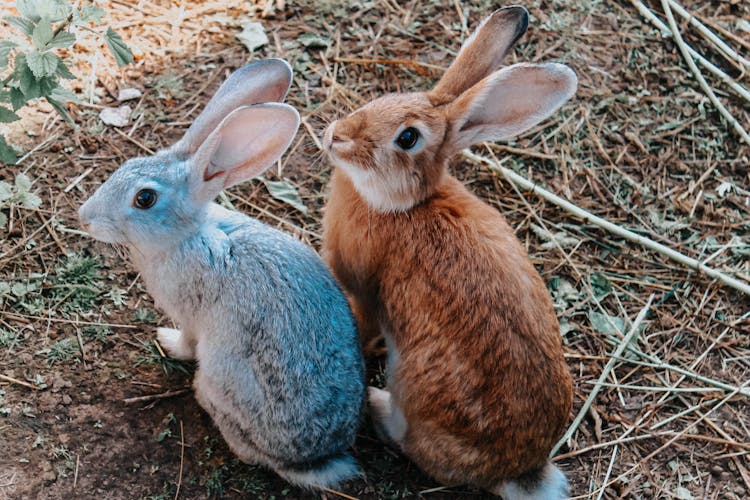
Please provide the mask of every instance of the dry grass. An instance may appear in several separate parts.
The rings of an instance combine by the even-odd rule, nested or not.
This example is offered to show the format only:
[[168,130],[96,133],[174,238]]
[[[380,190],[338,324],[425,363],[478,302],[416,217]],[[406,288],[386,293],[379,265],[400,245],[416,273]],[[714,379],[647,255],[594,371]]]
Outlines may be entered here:
[[[141,56],[136,65],[117,71],[89,39],[76,48],[78,91],[91,104],[73,109],[79,130],[73,131],[43,107],[29,113],[13,138],[30,152],[18,166],[0,168],[0,177],[7,180],[24,171],[43,202],[39,210],[4,209],[10,220],[0,242],[0,280],[18,287],[3,297],[0,316],[0,426],[11,452],[1,457],[0,497],[95,495],[101,490],[109,499],[174,495],[178,483],[183,497],[247,495],[296,499],[302,495],[263,471],[237,464],[189,396],[144,399],[145,409],[125,405],[121,399],[177,391],[185,386],[190,368],[163,359],[151,342],[155,323],[164,323],[122,253],[77,234],[75,209],[124,159],[172,144],[229,71],[249,60],[273,55],[289,59],[297,72],[290,99],[305,118],[297,140],[272,178],[285,177],[297,187],[309,209],[306,215],[270,197],[263,184],[255,181],[229,191],[234,207],[319,247],[320,219],[330,167],[319,151],[317,135],[330,120],[385,92],[428,88],[446,66],[468,32],[496,3],[381,0],[367,3],[258,1],[246,8],[228,8],[219,2],[113,2],[107,7],[112,23]],[[576,381],[576,415],[595,389],[598,393],[554,459],[568,475],[578,498],[745,498],[750,496],[750,415],[748,411],[750,298],[673,261],[573,217],[529,191],[518,189],[484,165],[457,157],[452,169],[471,189],[505,214],[547,280],[563,325],[566,354]],[[487,145],[474,150],[593,213],[746,282],[750,281],[750,148],[712,106],[675,46],[650,25],[630,1],[536,0],[526,3],[532,15],[531,29],[509,60],[557,60],[571,65],[580,77],[580,92],[557,116],[509,144]],[[366,427],[355,450],[369,478],[342,491],[357,498],[479,498],[479,492],[440,488],[377,443]],[[750,56],[750,6],[744,1],[690,1],[681,4],[746,58]],[[101,124],[97,107],[116,105],[117,90],[131,85],[146,91],[135,104],[133,125],[117,130]],[[685,41],[746,88],[750,84],[745,67],[723,55],[694,29],[680,24]],[[251,56],[234,38],[241,20],[260,17],[272,42]],[[741,126],[750,124],[750,106],[729,87],[705,73],[718,97]],[[306,48],[307,32],[321,39]],[[664,21],[660,1],[650,7]]]

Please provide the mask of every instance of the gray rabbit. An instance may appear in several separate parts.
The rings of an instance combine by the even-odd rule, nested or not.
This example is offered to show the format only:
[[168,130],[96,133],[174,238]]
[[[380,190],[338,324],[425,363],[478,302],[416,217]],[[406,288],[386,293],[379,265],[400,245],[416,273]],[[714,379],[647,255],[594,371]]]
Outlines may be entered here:
[[198,360],[194,383],[196,399],[211,416],[231,448],[244,462],[268,465],[289,482],[305,487],[331,487],[362,472],[347,450],[355,440],[364,396],[364,369],[353,316],[339,286],[315,252],[292,237],[244,215],[212,203],[221,190],[260,174],[280,157],[294,138],[300,120],[295,108],[282,103],[291,82],[292,70],[284,60],[269,59],[244,66],[229,77],[179,142],[152,157],[127,160],[79,210],[80,222],[92,237],[104,242],[125,244],[156,303],[181,329],[159,328],[157,333],[160,344],[175,358]]

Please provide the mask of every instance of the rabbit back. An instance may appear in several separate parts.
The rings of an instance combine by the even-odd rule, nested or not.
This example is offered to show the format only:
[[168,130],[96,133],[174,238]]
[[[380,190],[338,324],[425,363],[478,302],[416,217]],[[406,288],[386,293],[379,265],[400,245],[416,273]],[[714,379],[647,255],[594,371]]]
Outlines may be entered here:
[[498,482],[544,466],[548,452],[562,433],[572,404],[572,380],[563,357],[558,323],[545,286],[504,217],[468,192],[457,180],[446,176],[433,197],[406,213],[375,213],[367,209],[347,177],[336,172],[332,180],[332,193],[325,217],[325,255],[334,273],[357,302],[375,304],[364,321],[381,326],[397,350],[388,387],[409,424],[401,448],[425,471],[448,484],[468,482],[492,489]]

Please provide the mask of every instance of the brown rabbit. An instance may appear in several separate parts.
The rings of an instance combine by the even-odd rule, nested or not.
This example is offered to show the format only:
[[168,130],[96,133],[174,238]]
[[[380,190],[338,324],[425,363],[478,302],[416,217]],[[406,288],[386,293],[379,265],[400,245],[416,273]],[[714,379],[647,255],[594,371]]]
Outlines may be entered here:
[[324,218],[324,256],[350,296],[364,341],[383,333],[388,351],[387,390],[368,389],[372,417],[382,438],[395,444],[426,472],[445,484],[472,484],[509,499],[557,499],[567,495],[567,480],[548,460],[548,454],[566,426],[572,402],[572,380],[563,357],[558,322],[546,287],[510,226],[497,211],[481,201],[446,171],[449,158],[475,142],[512,138],[548,117],[573,95],[578,81],[573,71],[562,64],[519,64],[499,69],[502,58],[527,28],[529,14],[521,7],[513,6],[494,11],[465,43],[456,60],[431,92],[385,95],[329,126],[324,144],[336,168],[331,183],[331,194]]

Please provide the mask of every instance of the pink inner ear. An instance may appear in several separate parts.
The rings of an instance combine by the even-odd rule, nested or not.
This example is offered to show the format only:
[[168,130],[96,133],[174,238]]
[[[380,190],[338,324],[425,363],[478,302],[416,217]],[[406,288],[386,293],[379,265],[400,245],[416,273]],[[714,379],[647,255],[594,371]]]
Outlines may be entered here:
[[225,175],[223,186],[225,188],[258,175],[272,165],[283,153],[292,141],[299,123],[299,115],[292,107],[284,104],[271,103],[238,108],[230,114],[209,137],[196,154],[196,168],[202,168],[202,180],[207,182]]
[[517,136],[551,115],[574,94],[577,82],[576,74],[566,66],[559,64],[528,64],[524,63],[505,68],[494,73],[477,84],[459,97],[452,106],[451,112],[459,125],[459,141],[463,147],[475,142],[506,139]]
[[280,101],[284,99],[292,78],[292,70],[285,61],[278,59],[268,59],[249,64],[237,70],[226,80],[193,123],[184,136],[173,148],[177,151],[184,154],[192,154],[198,149],[209,135],[229,113],[240,107],[257,103]]

